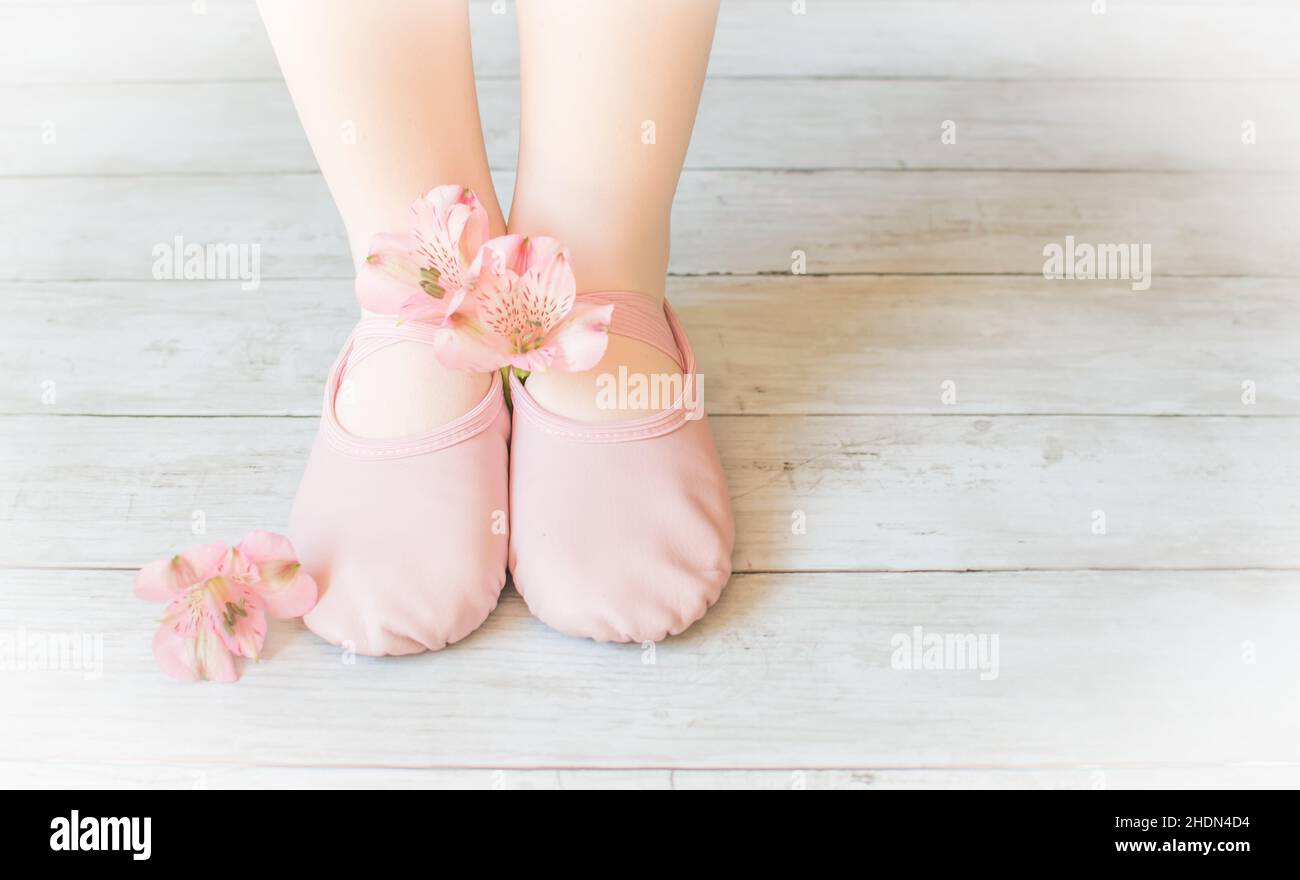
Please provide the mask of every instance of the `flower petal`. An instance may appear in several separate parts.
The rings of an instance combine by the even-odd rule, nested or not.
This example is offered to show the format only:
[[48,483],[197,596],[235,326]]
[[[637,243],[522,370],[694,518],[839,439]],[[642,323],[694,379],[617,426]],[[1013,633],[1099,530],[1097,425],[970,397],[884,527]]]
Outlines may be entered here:
[[212,613],[205,615],[206,626],[199,626],[200,642],[204,632],[210,632],[220,639],[230,653],[240,656],[255,658],[259,656],[265,639],[267,626],[265,605],[252,586],[224,578],[217,578],[210,582]]
[[[522,277],[523,286],[528,298],[543,321],[543,332],[548,333],[562,322],[574,307],[576,295],[576,281],[567,249],[544,245],[536,250],[535,262]],[[540,239],[544,242],[552,242],[554,239]]]
[[521,265],[515,270],[521,275],[533,269],[541,269],[552,263],[556,256],[564,252],[567,260],[567,253],[559,240],[546,236],[537,236],[527,238],[521,258]]
[[[536,266],[520,277],[508,269],[500,274],[500,285],[480,284],[476,287],[477,317],[492,345],[500,349],[512,365],[527,369],[525,362],[537,359],[524,357],[541,346],[546,335],[562,322],[574,303],[576,285],[566,252],[561,248],[553,252],[549,262]],[[549,355],[542,358],[549,363]]]
[[469,267],[489,237],[489,222],[487,213],[472,191],[466,190],[468,197],[467,203],[454,206],[448,216],[448,229],[451,240],[457,243],[463,267]]
[[296,562],[269,567],[263,565],[261,579],[255,586],[265,605],[266,613],[273,617],[283,619],[303,616],[316,605],[318,598],[318,587],[312,576],[302,569],[301,563]]
[[230,548],[223,544],[197,545],[170,559],[152,562],[141,568],[136,577],[134,591],[136,596],[147,601],[169,601],[196,584],[204,580],[220,568]]
[[317,586],[313,578],[302,569],[291,542],[284,536],[269,531],[255,530],[247,535],[237,547],[238,552],[256,565],[258,578],[251,584],[265,605],[266,614],[278,618],[299,617],[311,610],[317,600]]
[[523,371],[530,372],[543,372],[550,369],[557,350],[553,347],[547,347],[535,348],[524,352],[512,353],[507,358],[509,365]]
[[446,184],[430,189],[422,199],[427,202],[437,211],[444,215],[452,206],[461,201],[466,194],[473,200],[477,198],[472,191],[458,184]]
[[411,295],[396,309],[399,323],[414,322],[432,324],[436,326],[442,324],[446,315],[445,305],[422,291]]
[[446,368],[475,372],[487,372],[499,369],[506,364],[506,357],[475,317],[463,311],[447,317],[443,326],[435,336],[433,344],[436,357]]
[[156,632],[152,644],[153,653],[160,670],[169,677],[183,681],[195,681],[200,679],[197,660],[192,640],[185,639],[170,626],[163,626]]
[[287,537],[270,531],[256,529],[249,532],[237,546],[237,551],[259,566],[266,562],[297,562],[297,557],[291,542]]
[[193,651],[198,674],[204,679],[226,683],[238,681],[239,675],[234,656],[217,634],[208,629],[201,629],[193,646]]
[[524,236],[516,234],[508,234],[493,238],[485,243],[476,254],[467,274],[466,286],[477,293],[481,290],[493,290],[503,285],[508,286],[513,283],[513,278],[523,272],[523,260],[526,249],[525,244],[527,240]]
[[565,322],[550,333],[543,344],[543,348],[552,349],[555,353],[548,369],[566,372],[578,372],[593,369],[604,355],[608,344],[608,332],[614,308],[612,304],[587,304],[579,301]]
[[393,314],[407,297],[414,293],[420,293],[420,266],[413,253],[414,242],[409,234],[378,234],[373,237],[369,253],[359,270],[355,286],[356,298],[365,310],[383,314]]
[[457,185],[435,187],[411,206],[413,250],[419,267],[433,272],[444,291],[463,286],[468,269],[488,235],[487,211],[472,191]]

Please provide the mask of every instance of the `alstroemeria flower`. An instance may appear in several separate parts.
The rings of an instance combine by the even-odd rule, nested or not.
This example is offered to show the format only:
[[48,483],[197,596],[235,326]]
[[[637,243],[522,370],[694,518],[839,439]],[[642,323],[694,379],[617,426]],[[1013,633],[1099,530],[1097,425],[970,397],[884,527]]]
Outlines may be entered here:
[[581,303],[576,296],[576,283],[568,252],[553,238],[506,235],[487,241],[469,269],[467,283],[471,298],[458,310],[446,317],[434,345],[441,363],[451,368],[483,371],[508,366],[525,371],[547,370],[580,371],[594,367],[606,350],[613,306]]
[[467,271],[490,233],[487,211],[473,192],[459,185],[448,185],[435,188],[411,205],[412,224],[408,234],[380,234],[373,237],[369,254],[359,272],[356,284],[356,295],[363,308],[376,313],[397,313],[402,320],[418,320],[440,323],[446,315],[456,311],[464,297]]
[[273,533],[254,530],[236,547],[219,544],[199,545],[173,558],[147,564],[137,574],[134,593],[144,600],[169,602],[152,645],[155,658],[163,672],[174,678],[190,681],[201,679],[230,682],[238,679],[235,657],[258,658],[265,639],[267,617],[297,617],[312,609],[317,599],[317,585],[302,569],[287,538]]

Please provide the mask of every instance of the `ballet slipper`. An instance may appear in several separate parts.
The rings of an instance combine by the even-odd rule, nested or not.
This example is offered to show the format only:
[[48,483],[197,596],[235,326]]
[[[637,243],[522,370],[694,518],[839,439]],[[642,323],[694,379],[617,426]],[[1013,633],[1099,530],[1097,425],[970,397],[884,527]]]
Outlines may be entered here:
[[327,381],[321,426],[290,516],[289,534],[303,566],[320,587],[319,603],[303,620],[310,629],[327,640],[366,655],[404,654],[439,649],[466,636],[482,623],[495,606],[505,578],[508,531],[507,450],[510,426],[499,372],[483,400],[463,416],[425,435],[388,440],[364,439],[345,431],[338,421],[334,408],[349,369],[384,346],[407,340],[432,344],[437,328],[416,322],[400,324],[392,315],[362,318],[344,347]]
[[682,369],[682,390],[665,410],[630,421],[594,424],[561,417],[542,408],[515,375],[510,378],[514,409],[510,466],[511,530],[509,561],[514,583],[534,615],[562,633],[605,641],[653,642],[685,630],[717,600],[730,575],[734,525],[720,459],[696,389],[699,383],[693,351],[671,307],[634,292],[608,292],[578,297],[586,305],[614,304],[610,333],[644,341],[670,355]]

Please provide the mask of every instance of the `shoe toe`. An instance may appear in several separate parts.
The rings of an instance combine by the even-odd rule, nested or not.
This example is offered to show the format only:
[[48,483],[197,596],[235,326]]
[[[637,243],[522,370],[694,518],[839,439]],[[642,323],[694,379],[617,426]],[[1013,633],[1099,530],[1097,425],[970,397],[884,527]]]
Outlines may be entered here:
[[706,420],[691,422],[671,434],[629,443],[583,444],[521,426],[517,418],[512,469],[512,519],[511,564],[515,584],[534,615],[561,632],[606,641],[656,641],[684,631],[716,602],[730,575],[734,527],[721,466]]

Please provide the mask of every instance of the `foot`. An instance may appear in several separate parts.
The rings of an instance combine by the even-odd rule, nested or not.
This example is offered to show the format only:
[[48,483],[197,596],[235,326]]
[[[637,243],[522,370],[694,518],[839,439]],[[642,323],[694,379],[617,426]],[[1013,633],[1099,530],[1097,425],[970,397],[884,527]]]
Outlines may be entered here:
[[644,342],[623,336],[611,335],[604,357],[592,370],[577,373],[547,372],[535,373],[527,379],[526,386],[533,399],[545,410],[567,418],[590,423],[605,423],[631,420],[660,412],[674,404],[673,396],[661,391],[682,387],[683,375],[676,362],[664,352]]
[[[392,317],[364,319],[350,338],[329,379],[320,430],[290,517],[289,534],[303,564],[321,589],[319,603],[303,618],[307,626],[325,639],[362,655],[404,654],[437,649],[465,637],[480,625],[495,605],[504,582],[508,534],[507,447],[509,424],[498,374],[469,377],[483,386],[476,399],[451,406],[437,378],[393,372],[399,366],[420,365],[419,351],[399,351],[387,361],[383,355],[405,346],[430,348],[431,332],[416,326],[398,327]],[[352,429],[343,425],[341,397],[349,379],[373,365],[351,412]],[[385,385],[384,378],[407,389],[409,400]],[[377,405],[376,399],[389,399],[390,410]]]
[[[616,303],[606,359],[589,374],[534,374],[523,387],[515,383],[511,457],[511,567],[515,585],[535,615],[563,633],[606,641],[655,641],[687,629],[716,601],[730,574],[734,527],[722,466],[699,398],[694,354],[674,316],[655,300],[631,301]],[[658,376],[681,389],[685,399],[633,393],[637,376]],[[610,405],[610,378],[625,391]],[[669,344],[680,354],[682,367],[664,352]]]
[[[413,341],[399,341],[375,352],[347,370],[335,402],[335,409],[339,422],[348,433],[367,439],[386,440],[429,433],[470,411],[485,395],[491,383],[491,376],[448,369],[438,361],[431,345]],[[366,313],[366,318],[395,318]]]

